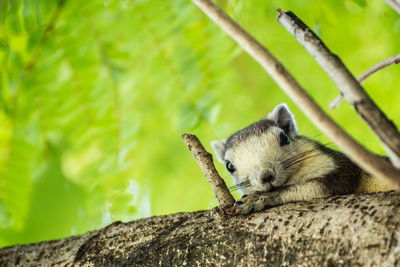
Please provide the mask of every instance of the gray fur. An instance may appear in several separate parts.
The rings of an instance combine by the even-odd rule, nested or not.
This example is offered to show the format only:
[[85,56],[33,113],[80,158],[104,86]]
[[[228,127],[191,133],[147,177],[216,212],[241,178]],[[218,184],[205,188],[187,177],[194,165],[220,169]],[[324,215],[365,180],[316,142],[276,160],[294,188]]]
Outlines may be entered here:
[[[357,188],[361,175],[361,170],[345,156],[341,153],[328,148],[312,140],[297,134],[297,127],[293,116],[285,104],[280,104],[270,113],[266,119],[258,121],[235,133],[226,140],[214,141],[212,145],[219,161],[225,164],[228,160],[234,165],[235,169],[231,175],[239,191],[244,196],[236,204],[238,210],[241,214],[245,214],[285,203],[351,193]],[[281,145],[280,140],[283,130],[289,138],[290,144]]]
[[294,138],[297,134],[297,128],[296,123],[294,119],[294,117],[285,103],[283,103],[274,108],[274,109],[267,117],[267,119],[274,121],[278,126],[286,132],[289,136]]
[[222,140],[216,140],[211,142],[211,145],[214,150],[216,157],[220,162],[224,164],[225,162],[224,157],[226,149],[226,139]]

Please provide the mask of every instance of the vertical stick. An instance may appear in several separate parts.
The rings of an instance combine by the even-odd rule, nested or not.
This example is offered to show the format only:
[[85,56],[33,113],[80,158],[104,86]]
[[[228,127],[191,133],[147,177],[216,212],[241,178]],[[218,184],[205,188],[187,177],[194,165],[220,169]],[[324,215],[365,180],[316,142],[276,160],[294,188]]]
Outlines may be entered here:
[[188,148],[192,153],[195,159],[205,175],[213,190],[215,195],[219,202],[222,208],[228,208],[234,205],[235,200],[231,194],[224,181],[220,176],[215,168],[211,154],[207,152],[199,140],[195,135],[189,134],[183,134],[182,137],[185,143]]

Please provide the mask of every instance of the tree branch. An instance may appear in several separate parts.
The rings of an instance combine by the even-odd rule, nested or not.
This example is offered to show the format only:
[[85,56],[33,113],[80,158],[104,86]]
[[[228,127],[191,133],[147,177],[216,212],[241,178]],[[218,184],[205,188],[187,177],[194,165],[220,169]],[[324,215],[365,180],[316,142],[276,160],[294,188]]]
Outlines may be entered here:
[[224,181],[220,176],[215,168],[211,154],[207,152],[199,140],[195,135],[189,134],[182,134],[182,137],[186,145],[193,155],[203,172],[211,186],[213,190],[216,197],[224,210],[225,209],[230,213],[234,213],[234,209],[230,210],[229,208],[233,206],[235,200],[231,194]]
[[[376,72],[384,68],[394,64],[399,64],[400,62],[400,54],[398,54],[383,61],[377,64],[370,68],[366,71],[357,79],[359,83],[361,83],[371,75]],[[343,99],[343,94],[341,93],[329,104],[329,108],[334,109],[338,108],[337,107]]]
[[392,266],[397,266],[400,256],[400,192],[391,191],[364,195],[345,195],[305,202],[290,203],[246,216],[236,216],[222,220],[211,211],[201,211],[146,218],[126,223],[116,222],[102,229],[77,236],[34,244],[0,248],[0,266],[171,266]]
[[400,171],[395,168],[388,162],[381,157],[373,154],[367,150],[354,140],[327,115],[314,101],[288,72],[281,63],[280,63],[271,55],[269,51],[265,48],[235,22],[210,0],[192,0],[198,7],[228,34],[266,70],[288,96],[292,98],[313,123],[332,140],[355,162],[372,175],[383,179],[388,183],[400,190]]
[[314,58],[330,77],[350,104],[352,105],[361,117],[365,120],[381,141],[393,164],[400,167],[400,134],[394,124],[385,115],[367,94],[360,84],[348,70],[338,56],[332,53],[325,45],[295,14],[290,11],[284,12],[279,10],[278,22],[288,30],[296,39]]
[[398,13],[400,14],[400,3],[398,1],[394,0],[385,0],[387,3],[388,4]]
[[327,106],[331,109],[336,109],[342,101],[344,97],[342,93],[340,93],[335,99],[331,101],[331,103]]
[[400,54],[398,54],[383,61],[377,64],[370,68],[366,71],[358,78],[358,82],[360,83],[362,82],[371,75],[376,72],[384,68],[394,64],[399,64],[400,62]]

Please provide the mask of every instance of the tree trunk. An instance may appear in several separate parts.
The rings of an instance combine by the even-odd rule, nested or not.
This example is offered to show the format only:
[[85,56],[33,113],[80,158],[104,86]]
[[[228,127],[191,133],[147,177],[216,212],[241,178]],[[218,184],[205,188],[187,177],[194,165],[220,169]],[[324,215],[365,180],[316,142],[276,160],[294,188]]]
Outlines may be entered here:
[[9,247],[0,249],[0,266],[58,265],[121,266],[125,265],[150,266],[216,265],[243,266],[296,266],[300,265],[329,266],[341,265],[354,266],[394,266],[400,263],[400,192],[392,191],[372,194],[339,196],[307,202],[291,203],[251,215],[226,218],[217,211],[202,211],[147,218],[127,223],[116,222],[102,229],[78,236],[35,244]]

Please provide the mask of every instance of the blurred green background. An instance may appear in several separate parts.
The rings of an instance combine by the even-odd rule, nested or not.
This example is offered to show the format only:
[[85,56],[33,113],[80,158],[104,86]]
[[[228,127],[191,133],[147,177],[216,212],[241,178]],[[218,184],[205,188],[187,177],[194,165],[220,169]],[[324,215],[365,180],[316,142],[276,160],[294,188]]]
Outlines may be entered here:
[[[183,132],[195,133],[210,151],[209,141],[224,138],[235,131],[263,117],[281,102],[286,102],[295,114],[301,133],[325,142],[329,141],[310,123],[295,105],[254,61],[188,0],[153,1],[139,0],[70,1],[14,0],[0,3],[0,246],[36,242],[78,234],[102,227],[116,220],[127,221],[147,216],[205,209],[216,204],[211,189],[180,137]],[[334,119],[362,143],[375,152],[382,153],[382,149],[374,136],[347,103],[342,103],[336,111],[326,109],[339,92],[323,71],[285,29],[276,22],[276,8],[290,9],[306,22],[345,63],[356,76],[383,59],[400,53],[400,16],[382,1],[351,0],[267,1],[219,0],[218,4],[271,51]],[[364,84],[367,91],[394,122],[400,124],[399,88],[400,66],[392,66],[370,77]],[[217,167],[230,185],[230,178],[219,163]]]

